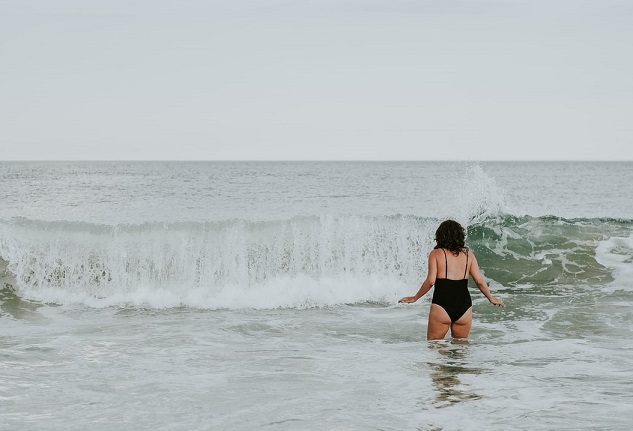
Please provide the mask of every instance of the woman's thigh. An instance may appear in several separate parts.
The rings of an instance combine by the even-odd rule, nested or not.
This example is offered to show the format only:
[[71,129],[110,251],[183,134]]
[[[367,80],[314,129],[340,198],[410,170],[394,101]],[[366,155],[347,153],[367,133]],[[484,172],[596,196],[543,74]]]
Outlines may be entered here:
[[427,336],[427,340],[443,339],[447,333],[451,325],[451,321],[446,311],[440,306],[436,304],[431,304],[428,320]]

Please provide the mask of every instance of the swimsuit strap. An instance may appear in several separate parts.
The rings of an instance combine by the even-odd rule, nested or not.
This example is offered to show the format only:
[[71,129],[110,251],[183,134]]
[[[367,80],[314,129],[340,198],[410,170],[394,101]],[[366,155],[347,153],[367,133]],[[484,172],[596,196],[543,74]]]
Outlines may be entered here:
[[445,257],[445,265],[446,271],[445,278],[448,278],[447,267],[447,259],[446,252],[444,248],[441,249],[443,250]]
[[468,248],[466,248],[466,265],[465,269],[464,278],[465,280],[466,278],[468,267]]

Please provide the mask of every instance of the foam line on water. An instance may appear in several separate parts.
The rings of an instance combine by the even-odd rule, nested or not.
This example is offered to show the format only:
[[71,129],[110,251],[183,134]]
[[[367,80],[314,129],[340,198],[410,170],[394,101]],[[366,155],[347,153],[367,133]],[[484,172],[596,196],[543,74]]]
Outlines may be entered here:
[[[633,277],[633,234],[628,237],[612,237],[600,242],[596,248],[596,260],[601,264],[611,269],[616,275],[618,281],[631,280]],[[619,282],[617,287],[624,287],[633,288],[633,285]]]

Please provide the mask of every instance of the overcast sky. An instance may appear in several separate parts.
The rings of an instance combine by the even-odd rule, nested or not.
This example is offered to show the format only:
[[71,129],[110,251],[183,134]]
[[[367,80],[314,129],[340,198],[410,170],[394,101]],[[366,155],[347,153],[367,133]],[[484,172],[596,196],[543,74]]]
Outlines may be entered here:
[[629,0],[223,0],[160,0],[56,1],[0,0],[0,160],[55,159],[299,160],[633,160],[633,1]]

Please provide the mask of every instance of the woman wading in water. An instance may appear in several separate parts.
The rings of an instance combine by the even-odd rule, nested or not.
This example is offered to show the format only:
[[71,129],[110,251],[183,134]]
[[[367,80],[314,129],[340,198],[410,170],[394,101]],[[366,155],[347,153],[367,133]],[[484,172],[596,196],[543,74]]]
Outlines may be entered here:
[[467,338],[472,324],[472,302],[467,286],[469,276],[472,276],[478,288],[493,305],[504,306],[503,301],[491,295],[487,285],[482,276],[475,255],[464,245],[465,237],[465,230],[460,224],[452,220],[446,220],[439,225],[435,236],[436,246],[430,253],[428,259],[428,275],[419,290],[414,296],[404,297],[398,302],[403,303],[411,303],[415,302],[427,293],[435,285],[428,321],[427,340],[443,339],[450,328],[452,337],[459,338]]

